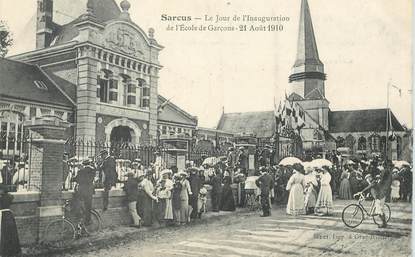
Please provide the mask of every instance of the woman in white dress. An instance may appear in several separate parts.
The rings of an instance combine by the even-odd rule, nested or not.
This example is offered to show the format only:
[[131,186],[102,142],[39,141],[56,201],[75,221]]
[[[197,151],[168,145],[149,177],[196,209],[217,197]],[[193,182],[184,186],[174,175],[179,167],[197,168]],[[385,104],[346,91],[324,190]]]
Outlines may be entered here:
[[324,165],[320,179],[320,183],[321,185],[317,200],[316,206],[315,209],[317,214],[322,216],[325,215],[329,215],[333,207],[332,189],[331,188],[330,184],[331,180],[331,176],[329,172],[329,167],[325,166]]
[[289,195],[286,212],[290,215],[300,215],[305,213],[304,206],[304,191],[303,187],[304,177],[303,172],[304,174],[304,167],[300,164],[293,164],[293,173],[289,180],[287,184],[286,190],[290,190]]

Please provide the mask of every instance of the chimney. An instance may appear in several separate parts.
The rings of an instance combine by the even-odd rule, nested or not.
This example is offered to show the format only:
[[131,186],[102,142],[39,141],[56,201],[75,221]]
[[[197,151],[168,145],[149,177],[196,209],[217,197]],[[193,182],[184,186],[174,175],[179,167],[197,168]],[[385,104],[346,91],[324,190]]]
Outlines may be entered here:
[[52,41],[53,25],[52,18],[53,20],[53,0],[37,0],[37,16],[36,39],[36,49],[40,49],[44,48],[49,47]]

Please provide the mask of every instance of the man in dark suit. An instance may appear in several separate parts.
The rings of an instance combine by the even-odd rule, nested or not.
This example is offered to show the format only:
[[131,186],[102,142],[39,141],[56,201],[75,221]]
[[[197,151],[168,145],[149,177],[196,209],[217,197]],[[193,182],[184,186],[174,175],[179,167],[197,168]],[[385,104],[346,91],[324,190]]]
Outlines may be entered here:
[[190,216],[193,219],[197,218],[198,214],[198,198],[200,189],[202,185],[202,182],[198,173],[199,173],[198,169],[194,168],[190,167],[192,168],[189,168],[190,174],[189,179],[188,179],[190,183],[191,191],[193,194],[189,196],[189,203],[192,207],[192,212]]
[[86,225],[90,224],[91,220],[91,214],[93,195],[95,192],[94,188],[95,168],[93,165],[91,160],[88,159],[82,162],[82,166],[74,180],[78,185],[75,198],[77,197],[79,201],[83,204],[83,209],[84,221]]
[[256,181],[256,185],[260,188],[261,192],[261,204],[263,213],[260,217],[265,217],[270,216],[270,193],[274,186],[274,183],[272,178],[265,167],[260,167],[261,175]]
[[116,162],[114,157],[110,155],[109,154],[107,150],[102,150],[100,153],[103,159],[102,163],[101,163],[100,167],[99,167],[104,174],[104,179],[103,184],[104,184],[103,205],[103,210],[106,211],[108,207],[109,192],[113,186],[115,186],[117,181],[118,175],[116,171]]
[[221,199],[220,199],[222,191],[222,179],[220,173],[216,171],[214,175],[211,179],[212,191],[212,211],[215,212],[219,212],[220,203]]

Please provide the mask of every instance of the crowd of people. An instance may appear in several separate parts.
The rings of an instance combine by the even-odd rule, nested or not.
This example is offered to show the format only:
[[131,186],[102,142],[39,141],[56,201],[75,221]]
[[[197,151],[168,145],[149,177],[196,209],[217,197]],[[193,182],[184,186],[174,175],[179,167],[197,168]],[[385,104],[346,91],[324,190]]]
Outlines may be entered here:
[[[132,218],[134,227],[151,226],[155,223],[163,225],[184,225],[195,219],[200,219],[206,210],[208,187],[205,185],[210,185],[212,198],[212,211],[236,211],[235,201],[231,187],[232,179],[227,172],[221,169],[219,164],[211,165],[205,164],[197,168],[192,162],[187,162],[184,170],[179,170],[175,167],[162,170],[158,175],[153,164],[145,168],[140,159],[136,159],[127,167],[123,171],[122,185],[128,199],[128,208]],[[84,219],[86,223],[90,222],[90,211],[92,204],[92,199],[96,186],[96,179],[101,177],[104,190],[103,205],[104,212],[108,207],[108,191],[120,181],[120,175],[116,170],[116,159],[109,154],[107,150],[102,150],[99,155],[100,162],[96,162],[89,158],[83,160],[76,174],[71,180],[76,182],[74,200],[83,204]]]
[[[370,196],[375,200],[375,213],[378,213],[384,222],[381,226],[386,227],[385,217],[382,211],[382,207],[385,201],[412,201],[412,173],[410,165],[397,165],[389,161],[382,160],[376,156],[370,159],[343,159],[334,153],[329,160],[317,156],[317,160],[299,161],[289,164],[274,164],[270,147],[265,147],[256,159],[258,165],[252,170],[247,149],[242,147],[237,149],[229,148],[226,156],[206,162],[209,158],[202,156],[202,162],[195,163],[188,160],[184,169],[180,170],[174,166],[169,169],[158,170],[157,165],[144,166],[140,159],[136,159],[123,168],[121,174],[117,167],[117,159],[106,150],[101,151],[96,159],[87,158],[75,165],[73,160],[67,160],[64,165],[69,172],[64,172],[64,184],[75,183],[73,201],[73,209],[80,210],[78,214],[88,226],[91,221],[91,212],[93,196],[97,187],[103,189],[103,211],[108,210],[109,198],[109,191],[118,184],[122,184],[124,189],[134,227],[151,226],[155,223],[168,226],[185,225],[196,219],[200,219],[207,210],[208,189],[210,188],[211,204],[211,212],[236,211],[236,206],[247,207],[247,193],[251,188],[248,183],[252,177],[257,190],[256,199],[261,205],[262,217],[270,216],[272,203],[285,206],[287,215],[332,215],[333,199],[337,198],[347,200],[353,199],[356,194],[371,192]],[[8,192],[9,174],[14,166],[9,163],[2,168],[2,183],[0,183],[0,212],[2,219],[9,219],[3,223],[16,232],[16,225],[8,209],[12,201],[12,197]],[[10,245],[18,242],[17,233]],[[237,198],[234,197],[235,187],[237,192]]]

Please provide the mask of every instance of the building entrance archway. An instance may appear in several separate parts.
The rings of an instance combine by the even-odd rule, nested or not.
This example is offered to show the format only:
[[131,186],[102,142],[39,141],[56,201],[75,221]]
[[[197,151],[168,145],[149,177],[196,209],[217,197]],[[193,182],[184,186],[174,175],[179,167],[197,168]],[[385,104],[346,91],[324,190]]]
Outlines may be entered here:
[[117,126],[112,129],[110,136],[110,142],[119,143],[132,143],[132,134],[134,134],[134,132],[130,127],[126,126]]
[[134,145],[138,145],[140,141],[141,134],[141,130],[136,123],[130,120],[125,118],[117,119],[112,121],[105,127],[106,141],[109,142],[118,142],[129,143]]

